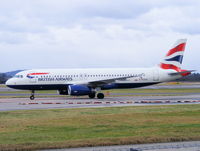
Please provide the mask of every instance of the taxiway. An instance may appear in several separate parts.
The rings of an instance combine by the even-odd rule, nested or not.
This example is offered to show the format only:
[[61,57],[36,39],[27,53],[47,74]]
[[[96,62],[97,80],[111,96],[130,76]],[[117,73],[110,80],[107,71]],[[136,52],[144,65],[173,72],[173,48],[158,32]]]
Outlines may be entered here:
[[112,97],[106,97],[106,98],[102,100],[96,99],[91,99],[76,97],[67,97],[46,98],[38,98],[34,101],[30,101],[29,98],[14,98],[0,99],[0,111],[19,110],[41,109],[56,109],[61,108],[59,109],[70,108],[81,108],[102,107],[109,107],[130,106],[135,106],[156,105],[165,105],[186,104],[200,104],[200,94],[196,94],[194,95],[169,96],[134,96]]

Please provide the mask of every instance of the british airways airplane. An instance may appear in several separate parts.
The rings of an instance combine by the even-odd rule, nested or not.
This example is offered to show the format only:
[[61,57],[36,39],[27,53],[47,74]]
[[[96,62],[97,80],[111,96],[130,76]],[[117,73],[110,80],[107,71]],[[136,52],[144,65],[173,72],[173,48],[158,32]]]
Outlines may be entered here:
[[95,98],[97,96],[98,99],[103,99],[104,95],[100,90],[118,89],[131,88],[136,88],[156,84],[173,80],[189,75],[194,70],[182,70],[181,66],[186,43],[186,39],[179,39],[172,48],[168,52],[164,59],[158,66],[150,68],[107,68],[85,69],[40,69],[28,70],[17,73],[13,78],[9,79],[6,83],[7,86],[15,89],[30,90],[31,94],[30,99],[34,101],[34,94],[35,90],[58,90],[59,94],[62,95],[80,96],[87,95],[91,98]]

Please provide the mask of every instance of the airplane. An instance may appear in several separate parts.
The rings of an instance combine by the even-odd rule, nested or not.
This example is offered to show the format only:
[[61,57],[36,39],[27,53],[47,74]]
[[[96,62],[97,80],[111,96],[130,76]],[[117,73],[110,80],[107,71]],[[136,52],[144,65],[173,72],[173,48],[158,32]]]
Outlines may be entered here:
[[175,80],[188,75],[192,73],[195,70],[182,70],[181,68],[183,57],[187,39],[179,39],[169,51],[159,65],[149,68],[98,68],[76,69],[42,69],[26,70],[18,73],[13,77],[6,82],[6,85],[11,88],[18,89],[26,90],[30,90],[31,94],[30,99],[32,100],[36,99],[34,95],[36,90],[57,90],[60,95],[81,96],[88,95],[92,99],[96,97],[99,99],[103,99],[104,95],[101,90],[118,89],[136,88],[170,81]]

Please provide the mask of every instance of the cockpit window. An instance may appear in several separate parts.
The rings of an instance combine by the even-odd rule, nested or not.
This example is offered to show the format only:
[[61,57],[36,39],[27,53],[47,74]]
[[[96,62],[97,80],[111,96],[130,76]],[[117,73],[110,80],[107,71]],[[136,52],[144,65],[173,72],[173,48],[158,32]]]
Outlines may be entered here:
[[23,75],[15,75],[14,78],[23,78]]

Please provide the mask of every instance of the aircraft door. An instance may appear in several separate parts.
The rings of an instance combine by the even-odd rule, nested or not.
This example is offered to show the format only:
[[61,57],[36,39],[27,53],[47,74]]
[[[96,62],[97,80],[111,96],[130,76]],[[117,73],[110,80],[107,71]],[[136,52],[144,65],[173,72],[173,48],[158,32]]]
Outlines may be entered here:
[[80,74],[79,77],[80,80],[86,80],[87,78],[87,74],[85,72],[84,74]]
[[153,81],[159,81],[159,72],[156,68],[154,71],[153,69]]
[[[30,83],[37,83],[37,79],[35,75],[30,75],[29,77],[30,81],[29,79]],[[34,73],[36,72],[31,72]]]
[[35,77],[30,79],[30,83],[36,83],[37,81],[37,79]]

